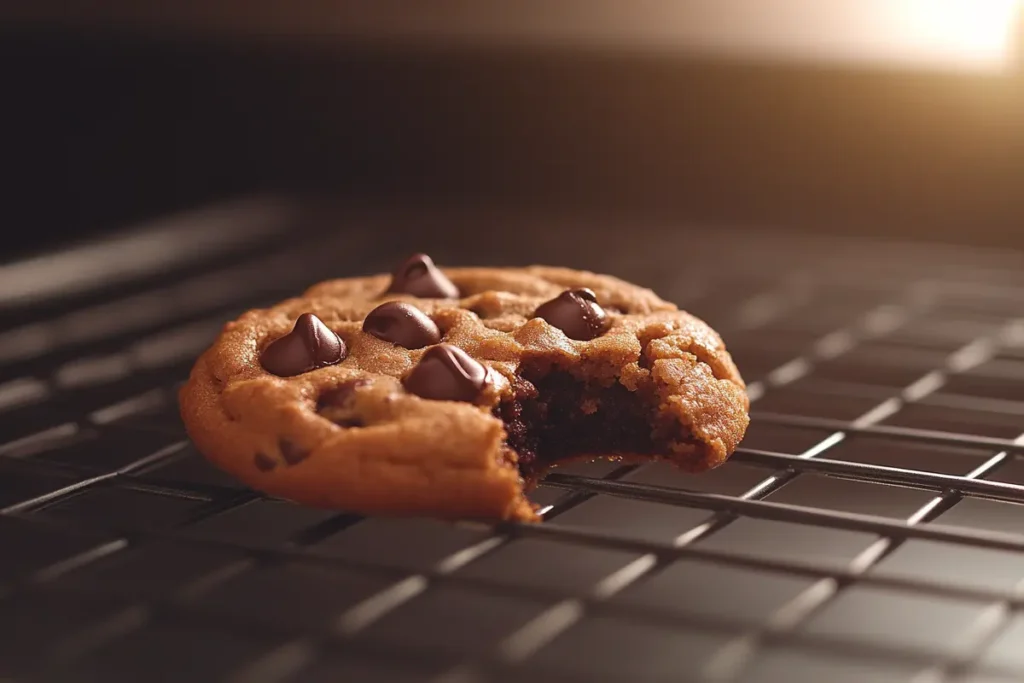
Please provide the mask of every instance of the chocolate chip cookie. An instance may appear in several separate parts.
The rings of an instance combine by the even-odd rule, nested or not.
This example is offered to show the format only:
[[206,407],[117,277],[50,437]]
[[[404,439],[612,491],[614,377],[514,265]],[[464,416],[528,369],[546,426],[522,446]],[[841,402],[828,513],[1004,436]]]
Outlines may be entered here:
[[180,395],[181,411],[187,430],[202,454],[254,488],[304,504],[365,513],[533,521],[539,517],[524,495],[552,465],[568,460],[593,457],[664,459],[694,473],[719,465],[731,454],[747,429],[749,406],[743,381],[718,335],[708,325],[644,289],[613,277],[555,267],[439,269],[422,253],[399,265],[393,274],[324,282],[269,309],[250,311],[225,327],[217,340],[198,360]]

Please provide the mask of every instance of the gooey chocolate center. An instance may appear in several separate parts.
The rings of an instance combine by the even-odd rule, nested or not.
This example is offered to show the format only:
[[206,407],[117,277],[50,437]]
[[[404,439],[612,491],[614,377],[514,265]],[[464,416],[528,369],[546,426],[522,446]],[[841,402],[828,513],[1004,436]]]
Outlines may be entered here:
[[654,417],[655,408],[642,389],[634,392],[619,384],[603,386],[577,379],[565,371],[555,370],[548,372],[521,368],[513,397],[501,403],[495,410],[496,416],[503,420],[507,432],[506,447],[516,453],[520,472],[526,479],[538,477],[554,464],[583,456],[604,457],[620,455],[655,455],[668,439],[682,437],[679,433],[670,436],[667,431],[679,431],[678,427],[658,426]]

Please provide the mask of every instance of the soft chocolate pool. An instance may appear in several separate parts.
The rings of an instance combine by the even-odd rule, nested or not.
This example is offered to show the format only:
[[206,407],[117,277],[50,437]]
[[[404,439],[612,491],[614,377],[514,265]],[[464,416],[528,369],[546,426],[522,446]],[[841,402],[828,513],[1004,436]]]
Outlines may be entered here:
[[657,451],[652,408],[639,391],[633,392],[618,384],[606,387],[578,380],[566,372],[557,370],[543,373],[526,369],[520,372],[513,398],[500,404],[494,413],[504,421],[507,434],[506,446],[517,454],[520,471],[527,479],[539,476],[553,464],[581,456],[652,455]]

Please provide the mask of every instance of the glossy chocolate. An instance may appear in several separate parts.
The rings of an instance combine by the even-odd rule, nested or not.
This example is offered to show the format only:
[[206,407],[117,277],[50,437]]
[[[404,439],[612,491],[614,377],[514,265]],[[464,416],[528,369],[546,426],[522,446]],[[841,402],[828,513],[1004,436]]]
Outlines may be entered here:
[[604,309],[598,304],[596,295],[592,290],[585,288],[564,291],[557,297],[539,306],[533,316],[541,318],[553,326],[559,328],[570,338],[582,341],[592,340],[607,331],[610,326],[610,321]]
[[346,344],[318,318],[310,313],[303,313],[297,320],[291,332],[268,345],[261,355],[260,362],[264,369],[273,374],[283,377],[288,377],[338,363],[347,356]]
[[487,367],[473,359],[460,348],[446,344],[439,344],[428,349],[418,363],[403,381],[405,388],[411,393],[426,399],[474,402],[487,384],[489,375]]
[[392,280],[387,290],[388,293],[403,293],[422,298],[445,298],[450,299],[459,298],[459,292],[457,288],[434,264],[431,258],[427,254],[417,253],[408,258],[396,268],[392,275]]
[[363,323],[363,331],[385,341],[410,349],[417,349],[439,343],[441,334],[436,324],[427,315],[411,304],[400,302],[388,302],[379,306],[369,313]]

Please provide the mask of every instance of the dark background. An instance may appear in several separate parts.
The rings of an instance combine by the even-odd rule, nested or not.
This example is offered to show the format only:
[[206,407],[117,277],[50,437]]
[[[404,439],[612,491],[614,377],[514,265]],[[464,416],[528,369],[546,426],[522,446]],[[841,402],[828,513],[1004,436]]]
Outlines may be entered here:
[[265,192],[327,193],[354,202],[449,202],[573,211],[671,223],[747,225],[923,236],[939,240],[1019,243],[1024,212],[1024,59],[1004,74],[924,72],[714,58],[707,55],[560,47],[469,46],[350,40],[300,40],[74,28],[14,22],[0,33],[5,189],[6,257],[50,243],[235,195]]

